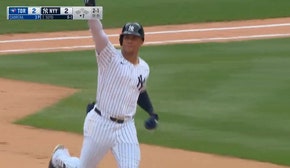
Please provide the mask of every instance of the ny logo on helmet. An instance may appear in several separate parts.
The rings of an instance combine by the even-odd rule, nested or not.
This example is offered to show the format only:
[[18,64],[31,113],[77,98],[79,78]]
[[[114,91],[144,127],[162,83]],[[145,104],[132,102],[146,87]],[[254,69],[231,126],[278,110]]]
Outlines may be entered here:
[[128,27],[128,31],[134,32],[134,27],[135,26],[131,25]]

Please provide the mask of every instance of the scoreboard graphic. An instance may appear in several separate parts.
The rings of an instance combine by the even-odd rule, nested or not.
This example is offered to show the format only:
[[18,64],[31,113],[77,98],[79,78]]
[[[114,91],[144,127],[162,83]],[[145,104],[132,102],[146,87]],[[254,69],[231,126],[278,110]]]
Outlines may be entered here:
[[76,6],[72,7],[72,6],[65,7],[61,6],[56,7],[50,6],[41,6],[43,7],[37,6],[8,6],[7,9],[7,20],[85,20],[98,19],[102,19],[103,17],[103,7],[101,6],[88,7]]

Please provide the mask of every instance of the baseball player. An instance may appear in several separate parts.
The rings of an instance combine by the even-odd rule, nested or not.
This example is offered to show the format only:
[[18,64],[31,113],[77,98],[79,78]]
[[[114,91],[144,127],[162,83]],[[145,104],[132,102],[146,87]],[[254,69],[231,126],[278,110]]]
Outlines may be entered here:
[[[83,133],[84,137],[81,151],[80,158],[70,156],[68,149],[61,145],[56,146],[49,163],[49,168],[95,168],[100,162],[107,152],[111,150],[117,162],[118,168],[138,168],[140,161],[140,149],[134,121],[134,116],[136,112],[137,104],[141,107],[149,114],[149,118],[145,122],[145,127],[150,130],[156,128],[159,117],[154,111],[145,86],[149,76],[149,66],[143,59],[138,56],[140,48],[144,41],[144,32],[143,28],[140,24],[135,22],[125,24],[119,37],[119,41],[121,46],[120,50],[116,49],[109,40],[103,29],[100,20],[89,20],[88,22],[95,46],[96,56],[98,68],[98,83],[96,97],[96,103],[88,105],[89,109],[86,117],[84,123]],[[85,6],[95,6],[95,0],[85,0]]]

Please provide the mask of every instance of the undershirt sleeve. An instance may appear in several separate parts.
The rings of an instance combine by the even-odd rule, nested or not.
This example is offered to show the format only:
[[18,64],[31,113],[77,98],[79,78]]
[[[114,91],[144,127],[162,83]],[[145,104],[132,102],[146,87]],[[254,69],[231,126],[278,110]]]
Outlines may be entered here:
[[95,46],[95,51],[96,49],[97,54],[101,54],[99,53],[106,47],[108,42],[109,42],[108,36],[106,34],[103,29],[102,23],[98,20],[88,20],[88,24],[89,24],[90,31],[92,35]]

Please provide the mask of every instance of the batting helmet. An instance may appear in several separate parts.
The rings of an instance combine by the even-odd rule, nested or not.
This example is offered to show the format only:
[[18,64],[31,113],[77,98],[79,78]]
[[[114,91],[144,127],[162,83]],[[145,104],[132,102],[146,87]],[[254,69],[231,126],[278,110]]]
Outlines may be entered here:
[[136,22],[129,22],[124,25],[122,29],[122,33],[120,34],[119,39],[120,45],[122,45],[123,41],[123,36],[126,35],[133,35],[141,37],[144,42],[145,37],[144,36],[144,31],[143,26]]

